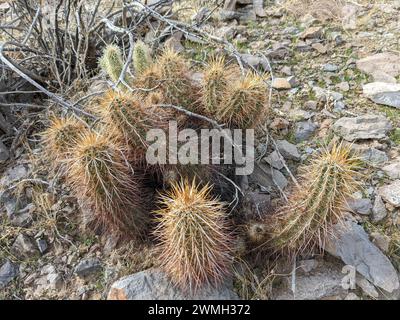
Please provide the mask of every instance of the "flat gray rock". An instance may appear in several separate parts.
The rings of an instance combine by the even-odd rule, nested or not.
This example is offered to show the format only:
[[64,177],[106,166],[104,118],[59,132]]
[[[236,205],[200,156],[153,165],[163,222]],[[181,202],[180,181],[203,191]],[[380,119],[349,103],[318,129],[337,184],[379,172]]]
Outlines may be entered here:
[[370,56],[366,57],[357,61],[356,65],[358,69],[368,74],[373,75],[377,72],[385,73],[393,77],[399,76],[400,72],[400,56],[396,54],[387,52],[382,52],[384,53],[380,53]]
[[[326,299],[343,296],[345,295],[346,291],[341,285],[342,279],[346,276],[341,271],[341,266],[335,263],[329,263],[324,261],[315,268],[307,272],[296,272],[294,286],[292,284],[292,277],[290,276],[283,278],[284,284],[274,291],[274,300],[315,300]],[[292,292],[292,287],[295,288],[295,292]]]
[[6,260],[6,261],[0,268],[0,289],[2,289],[6,287],[11,281],[19,275],[19,269],[17,265],[8,260]]
[[391,163],[381,168],[391,179],[400,179],[400,158],[398,161]]
[[400,180],[396,180],[390,184],[382,186],[378,190],[379,195],[387,202],[396,207],[400,207]]
[[400,84],[393,83],[377,82],[372,82],[374,83],[369,83],[363,86],[363,94],[374,102],[380,104],[390,106],[396,108],[400,108]]
[[368,234],[364,231],[363,227],[351,221],[346,221],[342,224],[337,224],[334,228],[334,236],[327,239],[325,250],[334,256],[341,258],[346,265],[350,265],[356,268],[356,270],[372,283],[390,293],[399,288],[399,279],[396,271],[389,259],[369,240]]
[[378,115],[364,115],[356,117],[352,118],[348,117],[343,117],[338,120],[334,123],[333,128],[334,132],[348,141],[371,139],[382,139],[386,137],[388,132],[393,128],[390,122],[386,117]]
[[236,293],[232,291],[232,284],[225,283],[217,288],[213,288],[208,286],[200,290],[195,294],[190,294],[183,291],[171,283],[166,274],[159,269],[154,268],[143,271],[124,277],[113,283],[108,295],[108,300],[237,300],[239,299]]
[[296,146],[285,140],[277,140],[276,143],[278,149],[282,156],[286,159],[293,160],[297,161],[300,160],[301,156]]

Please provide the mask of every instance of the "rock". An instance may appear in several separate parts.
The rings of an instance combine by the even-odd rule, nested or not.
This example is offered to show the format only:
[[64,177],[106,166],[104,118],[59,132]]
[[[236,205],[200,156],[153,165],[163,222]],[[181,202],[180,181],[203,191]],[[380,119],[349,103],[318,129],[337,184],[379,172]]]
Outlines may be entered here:
[[348,293],[346,297],[345,296],[344,300],[350,300],[352,301],[357,300],[361,300],[360,297],[358,297],[355,293],[351,292],[349,293]]
[[333,231],[333,236],[327,239],[325,250],[334,256],[341,258],[345,264],[355,267],[358,272],[375,285],[391,293],[399,288],[399,281],[397,273],[390,261],[376,246],[369,241],[368,235],[361,226],[351,221],[345,221],[344,223],[335,225]]
[[355,213],[357,213],[363,215],[369,215],[371,212],[372,208],[372,204],[370,199],[363,198],[361,199],[349,199],[347,202],[348,205],[350,210]]
[[[339,265],[331,263],[325,262],[320,264],[310,272],[303,274],[299,272],[296,273],[295,282],[293,286],[291,276],[285,277],[283,279],[284,281],[282,285],[274,291],[274,300],[311,300],[328,299],[340,295],[344,295],[347,291],[341,286],[341,282],[344,276]],[[292,286],[296,289],[294,294],[291,290]]]
[[164,46],[167,48],[169,48],[178,53],[183,52],[185,49],[182,44],[181,42],[183,35],[183,33],[179,31],[174,33],[165,41]]
[[310,45],[303,41],[298,41],[296,44],[296,49],[301,52],[309,52],[313,50],[313,49]]
[[267,164],[261,163],[255,163],[254,169],[253,173],[249,177],[249,181],[257,184],[263,187],[274,187],[277,185],[280,189],[284,189],[287,186],[288,182],[284,175],[280,171],[273,168]]
[[296,80],[292,75],[291,77],[285,78],[274,78],[272,82],[272,87],[279,90],[286,89],[290,89],[296,87],[298,84]]
[[396,207],[400,207],[400,180],[395,180],[395,181],[388,185],[383,186],[378,189],[378,193],[383,199],[384,200],[390,204]]
[[358,7],[354,5],[350,4],[346,4],[342,6],[341,11],[341,19],[342,25],[345,30],[353,30],[357,28],[357,17],[356,15],[358,11]]
[[75,268],[74,272],[81,278],[85,278],[92,275],[96,273],[102,269],[102,266],[100,260],[96,258],[86,258],[88,259],[83,259],[79,262]]
[[217,36],[228,40],[233,38],[236,35],[237,31],[235,26],[229,25],[227,26],[223,26],[215,31]]
[[369,114],[371,115],[365,115],[352,118],[346,117],[341,118],[334,123],[333,128],[334,132],[348,141],[360,140],[369,139],[381,139],[385,138],[387,133],[393,128],[390,122],[387,118],[383,116],[375,115]]
[[200,23],[202,21],[211,13],[210,9],[206,7],[201,7],[191,18],[191,20],[197,22],[195,23]]
[[238,19],[240,15],[239,13],[233,10],[226,10],[224,9],[219,11],[219,15],[218,17],[220,21],[228,21],[236,19]]
[[298,148],[294,145],[285,140],[277,140],[276,143],[276,145],[278,149],[282,156],[286,159],[298,161],[301,159],[301,156],[297,149]]
[[113,283],[107,297],[108,300],[192,300],[239,300],[238,296],[232,290],[232,284],[227,281],[216,289],[209,286],[199,289],[196,294],[191,294],[183,291],[171,283],[166,274],[159,269],[153,268],[124,277]]
[[[31,214],[32,213],[24,211],[26,212],[18,212],[9,214],[10,222],[13,226],[26,228],[27,227],[32,223],[33,219]],[[14,208],[16,207],[15,205]]]
[[389,249],[390,242],[390,238],[389,237],[378,232],[372,232],[370,235],[374,244],[384,252],[387,252]]
[[335,101],[344,99],[343,98],[343,94],[315,86],[312,88],[317,98],[322,101],[333,100]]
[[14,242],[11,247],[11,250],[13,254],[22,259],[26,258],[27,259],[28,259],[39,256],[39,251],[35,244],[35,243],[31,238],[24,234],[19,234]]
[[288,76],[291,76],[292,74],[292,68],[289,66],[283,66],[281,70],[282,73]]
[[48,245],[45,239],[38,239],[36,240],[38,248],[41,254],[43,254],[47,251],[48,247]]
[[318,106],[318,102],[317,101],[309,100],[311,101],[307,101],[304,105],[304,107],[308,108],[306,109],[316,110]]
[[381,71],[378,70],[373,73],[373,78],[374,82],[381,82],[395,84],[397,83],[396,78],[382,71]]
[[0,271],[0,289],[2,289],[6,287],[9,283],[19,275],[19,269],[17,265],[8,260],[6,260],[4,264],[1,266]]
[[271,123],[270,126],[271,129],[277,130],[281,130],[288,129],[289,125],[290,127],[290,122],[287,120],[283,118],[276,117]]
[[16,182],[19,180],[26,178],[29,172],[28,173],[28,168],[24,165],[20,164],[13,167],[11,167],[4,172],[1,179],[0,180],[0,185],[4,187],[8,187],[12,185],[12,183]]
[[382,77],[382,73],[386,74],[391,77],[397,77],[400,73],[400,55],[394,54],[395,53],[383,52],[385,53],[380,53],[370,56],[364,58],[357,61],[356,64],[357,68],[362,71],[373,76],[378,72]]
[[372,82],[374,83],[369,83],[363,86],[363,94],[374,102],[380,104],[389,106],[400,109],[400,84],[387,83],[381,82]]
[[290,54],[290,51],[287,44],[285,43],[274,43],[271,49],[266,52],[266,55],[269,59],[274,60],[278,60],[283,59]]
[[310,46],[318,52],[322,54],[324,54],[328,51],[327,50],[326,46],[322,45],[321,43],[317,42],[318,43],[314,43]]
[[310,121],[305,121],[297,122],[295,126],[295,138],[296,142],[301,142],[310,138],[318,127],[317,125],[309,120]]
[[350,90],[350,87],[348,82],[340,82],[340,83],[336,85],[336,89],[337,88],[342,91],[346,92]]
[[40,278],[35,279],[34,283],[36,286],[35,292],[35,296],[40,297],[47,292],[52,291],[58,291],[62,289],[64,284],[62,277],[56,270],[54,266],[50,264],[51,265],[45,265],[40,272]]
[[266,17],[267,15],[263,7],[263,0],[253,0],[252,2],[254,7],[254,11],[257,16],[260,17]]
[[396,162],[394,162],[382,167],[382,170],[392,179],[400,179],[400,159]]
[[268,62],[265,58],[256,56],[251,54],[242,54],[241,57],[246,63],[255,68],[261,68],[265,71],[270,71],[270,68]]
[[299,261],[299,265],[302,270],[306,273],[310,272],[316,268],[317,268],[318,264],[318,261],[315,259],[310,259],[306,260],[303,260]]
[[323,30],[321,26],[317,26],[313,27],[310,27],[308,28],[300,34],[300,38],[303,39],[310,39],[321,38],[322,36],[322,30]]
[[334,105],[333,112],[342,112],[345,108],[346,106],[344,102],[342,101],[334,101]]
[[5,146],[1,140],[0,141],[0,163],[5,161],[8,160],[9,156],[9,152],[7,147]]
[[375,299],[379,297],[379,294],[373,285],[366,279],[362,276],[361,275],[357,275],[356,278],[356,284],[362,289],[363,293],[369,296],[370,297]]
[[372,222],[376,223],[379,222],[387,216],[387,210],[384,204],[381,196],[377,195],[375,198],[374,204],[372,210]]
[[323,65],[322,70],[326,72],[334,72],[338,71],[339,67],[337,65],[329,63]]
[[279,152],[274,151],[266,157],[263,159],[274,168],[280,170],[284,167],[284,165],[278,153]]
[[352,144],[351,147],[352,151],[356,152],[362,160],[370,165],[375,166],[380,166],[384,164],[384,163],[388,161],[388,158],[385,152],[372,147],[356,144]]

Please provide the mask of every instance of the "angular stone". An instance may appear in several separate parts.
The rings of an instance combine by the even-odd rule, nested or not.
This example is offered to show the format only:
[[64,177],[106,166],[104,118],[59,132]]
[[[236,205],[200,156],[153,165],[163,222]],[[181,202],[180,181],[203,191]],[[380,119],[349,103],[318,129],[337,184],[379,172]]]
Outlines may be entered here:
[[322,70],[328,72],[334,72],[338,71],[339,67],[337,65],[329,63],[328,63],[324,65],[323,64]]
[[368,235],[361,226],[351,221],[345,221],[344,223],[335,225],[333,231],[333,236],[328,238],[326,242],[325,250],[334,256],[341,258],[345,264],[355,267],[358,272],[375,285],[391,293],[399,288],[399,279],[396,271],[389,259],[370,241]]
[[159,269],[153,268],[124,277],[113,283],[109,292],[107,299],[110,300],[239,300],[238,296],[232,290],[232,284],[227,281],[223,284],[215,288],[208,286],[202,288],[194,294],[191,294],[183,291],[172,283],[170,281],[166,274]]
[[2,141],[0,141],[0,163],[5,161],[8,160],[9,156],[9,152],[7,147],[4,145]]
[[[283,278],[283,285],[278,288],[274,291],[274,300],[310,300],[329,299],[335,296],[344,295],[346,291],[341,285],[341,281],[345,275],[342,274],[340,266],[332,263],[324,262],[311,270],[305,274],[297,273],[296,274],[294,286],[292,282],[293,280],[291,276]],[[290,289],[295,288],[295,293]]]
[[400,109],[400,84],[396,84],[380,82],[372,82],[374,83],[369,83],[363,86],[363,94],[374,102],[380,104],[389,106]]
[[396,207],[400,207],[400,180],[396,180],[389,185],[385,185],[379,188],[378,191],[379,195],[387,202]]
[[346,117],[341,118],[334,123],[333,128],[334,132],[348,141],[360,140],[369,139],[381,139],[385,138],[387,134],[392,128],[390,121],[384,116],[372,115],[365,115],[356,117],[352,118]]
[[385,206],[381,196],[380,195],[376,195],[374,203],[372,210],[372,222],[376,223],[379,222],[387,216],[387,210]]
[[39,251],[35,243],[31,238],[26,235],[22,234],[19,234],[16,239],[12,245],[11,250],[16,256],[22,259],[26,258],[28,259],[37,256],[39,256]]
[[261,163],[255,163],[254,169],[253,173],[249,177],[249,181],[257,184],[263,187],[273,187],[277,186],[281,189],[283,189],[287,186],[288,182],[284,175],[280,171],[273,168],[267,164]]
[[347,203],[349,207],[352,212],[357,213],[363,215],[369,215],[372,209],[372,204],[370,199],[363,198],[361,199],[349,199],[347,202]]
[[272,82],[272,86],[274,89],[283,90],[291,89],[292,87],[292,85],[288,79],[289,78],[274,78]]
[[395,53],[383,52],[385,53],[380,53],[370,56],[364,58],[357,61],[356,65],[358,69],[368,74],[373,74],[378,70],[385,73],[393,77],[399,76],[400,72],[400,55],[394,54]]
[[296,142],[301,142],[310,138],[318,127],[317,125],[309,120],[310,121],[305,121],[297,122],[295,126],[295,138]]
[[351,144],[351,149],[357,153],[362,160],[370,165],[375,166],[380,166],[385,163],[389,160],[385,152],[372,147],[356,144]]
[[286,159],[298,161],[301,157],[300,153],[298,151],[297,147],[293,144],[292,144],[285,140],[277,140],[276,143],[276,145],[278,149],[282,156]]
[[363,293],[364,293],[370,297],[375,299],[379,297],[379,294],[373,285],[366,279],[363,276],[357,275],[356,280],[356,284],[362,289]]
[[398,161],[389,164],[381,168],[391,179],[400,179],[400,161]]
[[320,26],[314,26],[316,27],[311,27],[307,29],[300,34],[300,38],[303,39],[311,39],[320,38],[322,35],[323,28]]
[[0,271],[0,289],[2,289],[6,287],[9,283],[19,275],[19,269],[17,265],[8,260],[6,260],[6,262],[1,266]]
[[343,94],[315,86],[312,88],[316,96],[319,100],[324,101],[331,99],[335,101],[344,99],[343,98]]
[[389,237],[378,232],[372,232],[370,235],[374,244],[384,252],[387,252],[389,249],[390,242],[390,238]]
[[102,268],[101,262],[96,258],[88,258],[86,259],[82,259],[75,268],[75,272],[79,277],[84,278],[94,274],[101,270]]
[[278,153],[279,152],[273,151],[271,154],[264,158],[266,162],[276,169],[281,170],[284,166],[283,162],[282,162],[281,158]]
[[323,44],[316,42],[318,43],[314,43],[310,46],[318,52],[322,54],[325,54],[327,52],[327,48]]

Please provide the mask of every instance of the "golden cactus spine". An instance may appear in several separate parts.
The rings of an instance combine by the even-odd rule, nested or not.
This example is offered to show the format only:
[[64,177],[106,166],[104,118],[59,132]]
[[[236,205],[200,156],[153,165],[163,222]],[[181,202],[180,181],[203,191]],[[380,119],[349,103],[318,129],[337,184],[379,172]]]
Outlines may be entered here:
[[124,157],[124,148],[107,136],[94,132],[87,131],[82,133],[79,141],[74,148],[69,161],[68,179],[76,195],[86,212],[92,214],[89,218],[97,228],[105,232],[112,232],[123,236],[136,237],[140,236],[143,232],[147,222],[147,216],[141,204],[145,203],[138,179]]
[[318,247],[323,250],[325,244],[325,240],[332,230],[332,225],[342,221],[347,199],[358,189],[359,185],[355,178],[357,174],[356,170],[360,163],[358,158],[351,155],[350,146],[345,146],[341,143],[333,145],[330,149],[325,149],[308,165],[303,168],[300,179],[300,187],[294,190],[290,196],[288,204],[277,214],[272,217],[267,223],[272,235],[270,244],[274,249],[287,252],[291,255],[310,253]]
[[229,271],[231,263],[231,250],[230,246],[231,240],[225,215],[224,204],[210,195],[211,187],[207,185],[203,187],[198,186],[194,179],[191,183],[183,180],[179,183],[173,184],[170,191],[161,196],[161,208],[156,212],[158,225],[155,234],[160,242],[161,264],[174,282],[183,288],[193,292],[205,284],[218,285]]
[[139,40],[135,42],[133,53],[133,61],[134,71],[136,76],[140,75],[151,66],[152,62],[152,61],[150,53],[150,49],[143,41]]
[[261,77],[249,71],[244,78],[240,78],[233,82],[223,94],[222,107],[218,111],[218,117],[220,121],[227,123],[230,127],[239,128],[252,128],[261,122],[264,121],[267,114],[267,107],[268,98],[266,85]]

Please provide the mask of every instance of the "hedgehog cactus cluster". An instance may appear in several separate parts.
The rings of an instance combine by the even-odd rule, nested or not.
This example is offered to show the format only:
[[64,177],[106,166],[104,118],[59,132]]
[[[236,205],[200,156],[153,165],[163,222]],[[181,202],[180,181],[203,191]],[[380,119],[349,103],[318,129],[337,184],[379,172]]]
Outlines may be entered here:
[[[213,57],[201,72],[203,76],[195,81],[190,65],[185,58],[170,49],[166,49],[157,57],[153,57],[149,48],[140,40],[135,45],[130,66],[122,83],[118,83],[125,64],[120,48],[108,44],[98,64],[115,85],[92,105],[100,119],[86,123],[74,118],[54,118],[42,136],[56,168],[63,163],[63,174],[82,208],[89,225],[96,231],[145,240],[150,235],[152,226],[160,252],[161,265],[175,283],[190,291],[196,291],[205,284],[214,285],[221,283],[231,268],[234,243],[230,226],[233,219],[227,212],[228,206],[219,200],[216,190],[223,184],[217,181],[216,188],[211,183],[221,179],[220,168],[208,166],[161,165],[148,170],[145,159],[147,149],[146,134],[151,128],[166,129],[170,119],[178,119],[178,124],[184,124],[194,129],[199,129],[199,123],[190,122],[188,114],[162,107],[173,105],[213,119],[232,129],[256,128],[260,123],[264,123],[268,115],[268,95],[264,78],[252,72],[242,74],[238,67],[228,63],[221,57]],[[301,179],[301,187],[290,195],[288,204],[266,221],[258,221],[247,224],[246,237],[251,244],[261,245],[267,237],[269,247],[275,250],[295,252],[303,252],[316,246],[323,247],[323,240],[331,225],[340,221],[346,198],[356,190],[357,184],[354,179],[357,159],[350,155],[350,149],[341,145],[336,145],[313,160],[305,169]],[[157,190],[160,194],[158,206],[154,197]],[[160,193],[159,188],[167,189]]]

